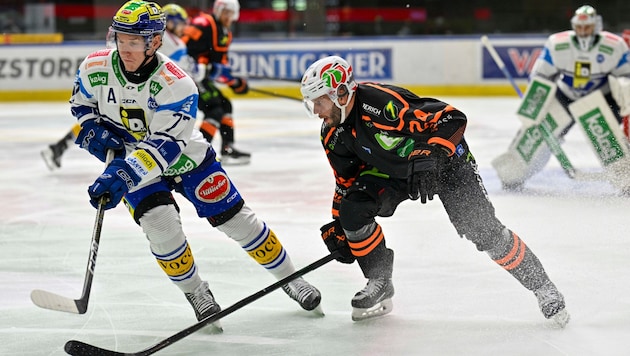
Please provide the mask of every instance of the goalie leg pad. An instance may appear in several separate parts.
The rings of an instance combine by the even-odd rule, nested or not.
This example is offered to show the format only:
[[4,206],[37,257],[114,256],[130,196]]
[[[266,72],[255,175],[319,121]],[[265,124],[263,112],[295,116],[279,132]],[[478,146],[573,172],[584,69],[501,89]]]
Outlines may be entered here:
[[[551,156],[551,152],[544,139],[542,129],[537,125],[531,126],[523,126],[518,132],[507,151],[496,158],[491,162],[504,186],[506,187],[522,185],[528,179],[543,169]],[[572,125],[574,121],[569,115],[555,96],[546,107],[547,112],[545,118],[552,132],[556,138],[561,138]]]

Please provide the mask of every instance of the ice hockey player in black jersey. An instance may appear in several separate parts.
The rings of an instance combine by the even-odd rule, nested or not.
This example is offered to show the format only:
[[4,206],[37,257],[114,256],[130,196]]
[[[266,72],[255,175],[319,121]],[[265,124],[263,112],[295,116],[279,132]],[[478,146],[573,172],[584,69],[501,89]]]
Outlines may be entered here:
[[415,200],[420,199],[423,204],[438,196],[458,234],[474,243],[478,250],[486,252],[490,257],[536,296],[543,315],[564,327],[569,319],[563,296],[548,276],[539,260],[519,236],[501,223],[496,216],[477,169],[477,164],[464,138],[464,133],[467,121],[465,114],[448,104],[433,98],[420,97],[401,87],[375,83],[357,83],[354,78],[352,68],[346,60],[336,55],[317,60],[304,73],[301,84],[301,92],[310,115],[322,119],[321,140],[336,180],[332,209],[333,221],[321,227],[322,236],[329,251],[341,251],[340,262],[352,263],[356,260],[367,281],[367,285],[352,298],[352,320],[361,320],[386,314],[391,311],[394,288],[392,281],[394,252],[387,247],[382,228],[375,220],[376,216],[385,217],[392,216],[400,203],[408,199]]

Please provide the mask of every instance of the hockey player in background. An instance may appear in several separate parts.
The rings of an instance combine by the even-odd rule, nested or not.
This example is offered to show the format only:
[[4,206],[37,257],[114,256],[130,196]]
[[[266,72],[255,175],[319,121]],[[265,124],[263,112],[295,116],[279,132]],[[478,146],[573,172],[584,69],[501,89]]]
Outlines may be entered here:
[[228,62],[228,52],[232,39],[231,25],[239,16],[240,6],[237,0],[215,0],[212,14],[202,13],[192,19],[190,26],[186,27],[182,40],[187,44],[188,54],[195,58],[198,64],[199,76],[204,79],[198,83],[200,95],[199,100],[199,108],[205,116],[200,129],[206,139],[211,143],[218,130],[221,137],[221,159],[224,164],[246,164],[250,162],[251,154],[235,149],[234,144],[235,139],[232,102],[216,87],[215,82],[226,84],[237,94],[244,94],[248,92],[248,85],[245,78],[233,76]]
[[[555,136],[561,140],[575,123],[575,119],[568,110],[570,104],[598,90],[602,93],[617,121],[621,124],[622,116],[621,112],[630,110],[630,106],[626,108],[620,106],[612,95],[608,76],[619,77],[630,77],[630,57],[628,47],[620,36],[602,30],[602,20],[593,7],[586,5],[578,8],[571,19],[572,30],[560,32],[552,35],[548,38],[540,55],[533,67],[530,76],[530,86],[533,79],[540,78],[553,82],[557,87],[554,100],[562,107],[558,110],[566,112],[562,115],[554,114],[554,118],[566,117],[566,120],[558,120],[552,129]],[[527,138],[528,127],[524,126],[517,133],[507,151],[493,160],[492,164],[502,182],[504,188],[508,190],[521,190],[526,180],[543,169],[550,157],[551,152],[545,144],[529,145],[531,151],[523,153]],[[544,108],[540,115],[546,115]]]
[[[172,194],[173,189],[193,204],[199,217],[207,219],[211,225],[234,240],[258,263],[279,280],[296,271],[289,256],[274,232],[248,207],[217,159],[213,148],[194,127],[197,108],[198,92],[193,80],[167,57],[157,51],[163,39],[165,16],[156,2],[128,1],[118,11],[112,21],[116,49],[104,49],[88,55],[78,69],[71,99],[71,112],[81,126],[76,143],[103,162],[107,151],[114,150],[115,158],[88,189],[91,204],[97,208],[102,197],[106,198],[105,209],[115,208],[122,199],[136,223],[140,225],[148,240],[150,249],[159,265],[174,284],[182,290],[200,320],[221,311],[207,283],[201,279],[189,244],[183,230],[178,206]],[[320,305],[320,292],[301,277],[283,286],[283,290],[305,310],[315,310]]]
[[458,234],[473,242],[479,251],[484,251],[499,265],[536,296],[541,311],[546,318],[552,318],[563,327],[569,320],[563,296],[552,282],[536,256],[518,235],[503,225],[497,218],[477,170],[477,164],[464,138],[467,119],[463,113],[450,105],[436,99],[419,97],[405,89],[391,85],[372,83],[358,83],[354,80],[352,68],[346,60],[336,56],[331,56],[316,61],[304,73],[301,84],[301,92],[310,115],[322,119],[321,140],[334,174],[336,185],[332,206],[333,221],[321,227],[322,237],[329,251],[341,251],[340,262],[352,263],[356,260],[368,283],[351,299],[353,320],[360,320],[385,314],[391,311],[394,288],[392,280],[394,253],[386,244],[383,230],[374,217],[391,217],[400,203],[408,199],[415,200],[420,199],[423,204],[438,196]]

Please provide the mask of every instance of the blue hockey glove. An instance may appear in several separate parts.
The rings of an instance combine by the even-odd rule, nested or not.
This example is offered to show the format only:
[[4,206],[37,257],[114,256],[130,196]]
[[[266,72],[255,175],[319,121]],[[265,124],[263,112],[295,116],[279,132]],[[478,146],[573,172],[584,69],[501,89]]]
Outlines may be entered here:
[[335,259],[342,263],[350,264],[355,261],[355,257],[352,253],[346,239],[345,233],[338,219],[334,219],[336,220],[324,225],[320,229],[322,238],[328,249],[331,253],[338,251],[341,255]]
[[105,170],[88,189],[91,205],[97,209],[102,196],[105,198],[104,210],[113,208],[118,205],[124,195],[140,181],[141,179],[128,165],[124,159],[117,158],[113,160],[109,166]]
[[216,81],[220,83],[228,83],[236,79],[232,76],[231,69],[229,66],[219,63],[212,63],[211,68],[208,74],[209,79]]
[[80,147],[86,150],[103,162],[105,162],[108,149],[114,150],[116,158],[121,158],[125,155],[123,139],[113,132],[109,128],[95,120],[90,120],[83,123],[75,141]]
[[407,191],[410,199],[415,201],[419,198],[423,204],[432,199],[438,190],[438,178],[441,164],[446,160],[446,152],[441,148],[431,145],[423,143],[417,143],[413,151],[409,154],[408,159]]

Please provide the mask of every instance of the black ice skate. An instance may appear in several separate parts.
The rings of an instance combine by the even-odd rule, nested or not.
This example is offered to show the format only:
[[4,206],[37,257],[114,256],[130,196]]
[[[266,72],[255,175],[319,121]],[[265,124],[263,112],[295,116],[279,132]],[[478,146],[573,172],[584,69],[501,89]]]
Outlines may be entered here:
[[546,319],[551,319],[559,326],[563,328],[570,321],[570,316],[566,310],[563,295],[559,292],[554,284],[550,280],[548,282],[534,292],[534,293],[538,300],[539,306]]
[[[185,293],[186,298],[194,309],[197,320],[200,321],[220,312],[221,308],[215,300],[209,289],[209,286],[207,282],[203,281],[192,293]],[[211,324],[215,330],[212,331],[216,332],[222,332],[223,330],[219,320]]]
[[380,316],[387,314],[393,309],[393,304],[391,300],[394,294],[394,288],[391,278],[380,277],[380,278],[369,279],[366,286],[360,291],[356,293],[351,302],[353,309],[352,316],[352,320],[357,321],[363,320]]
[[61,158],[64,150],[57,144],[53,144],[48,146],[45,150],[41,151],[41,155],[44,161],[47,166],[51,171],[60,168],[61,164]]
[[318,289],[310,284],[301,277],[297,278],[282,287],[282,289],[289,297],[298,302],[299,305],[305,310],[314,312],[323,315],[323,311],[320,306],[321,298],[321,294]]
[[227,145],[222,148],[221,153],[221,163],[224,165],[242,165],[249,164],[251,159],[251,153],[244,152],[234,149],[231,145]]

